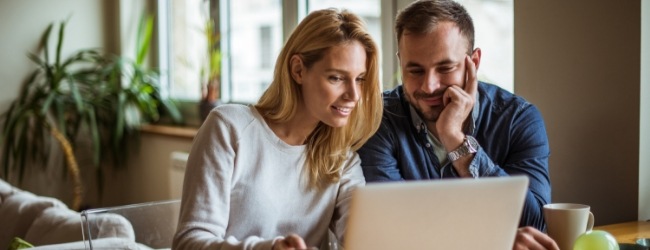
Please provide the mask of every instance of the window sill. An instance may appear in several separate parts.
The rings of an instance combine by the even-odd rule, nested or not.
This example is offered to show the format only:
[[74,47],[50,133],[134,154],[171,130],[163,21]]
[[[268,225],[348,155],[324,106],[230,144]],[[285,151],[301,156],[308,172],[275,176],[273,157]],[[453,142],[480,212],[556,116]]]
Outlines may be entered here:
[[197,135],[198,128],[192,127],[183,127],[164,125],[159,125],[145,124],[140,127],[141,132],[145,133],[161,135],[184,138],[188,139],[192,139]]

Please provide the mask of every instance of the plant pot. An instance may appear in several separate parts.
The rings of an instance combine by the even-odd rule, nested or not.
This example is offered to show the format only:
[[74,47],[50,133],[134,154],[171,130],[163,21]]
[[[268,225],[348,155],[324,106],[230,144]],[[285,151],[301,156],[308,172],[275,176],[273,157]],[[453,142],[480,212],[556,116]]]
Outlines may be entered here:
[[221,104],[221,101],[219,100],[210,101],[205,99],[202,99],[199,103],[199,113],[201,121],[201,124],[206,119],[211,110]]
[[219,93],[220,82],[218,78],[213,78],[205,87],[203,97],[199,103],[199,112],[201,124],[206,119],[210,111],[222,103],[219,98],[220,91]]

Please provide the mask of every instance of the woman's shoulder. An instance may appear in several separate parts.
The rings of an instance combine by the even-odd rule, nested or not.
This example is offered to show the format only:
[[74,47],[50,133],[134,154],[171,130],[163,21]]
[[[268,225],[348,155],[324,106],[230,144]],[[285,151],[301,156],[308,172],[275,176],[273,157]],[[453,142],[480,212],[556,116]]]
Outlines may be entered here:
[[254,106],[250,105],[234,104],[224,104],[218,106],[211,111],[208,119],[216,119],[229,124],[237,126],[238,125],[248,124],[252,121],[256,119],[256,113],[254,110]]
[[211,111],[211,113],[215,113],[220,116],[227,117],[249,117],[253,116],[253,111],[254,107],[252,105],[234,104],[223,104],[218,106]]
[[251,113],[252,105],[236,104],[222,104],[213,109],[211,112],[215,112],[224,114],[235,115],[245,113]]

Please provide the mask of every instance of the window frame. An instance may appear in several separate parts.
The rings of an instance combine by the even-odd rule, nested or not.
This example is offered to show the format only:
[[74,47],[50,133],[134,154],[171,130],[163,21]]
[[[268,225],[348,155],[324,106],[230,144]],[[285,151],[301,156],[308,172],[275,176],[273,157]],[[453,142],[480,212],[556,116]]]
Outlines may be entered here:
[[[382,32],[381,37],[380,69],[383,73],[381,77],[383,90],[389,90],[400,84],[399,73],[399,64],[397,58],[397,44],[394,36],[393,27],[397,10],[409,5],[414,0],[380,0],[381,7],[380,24]],[[171,78],[168,74],[173,68],[169,54],[171,45],[169,41],[171,37],[169,30],[171,26],[170,11],[171,0],[156,0],[158,27],[157,45],[158,49],[157,64],[162,73],[160,78],[164,94],[168,94],[171,83]],[[308,0],[282,0],[282,43],[284,44],[291,32],[308,13]],[[232,71],[230,63],[230,39],[221,39],[222,66],[221,81],[221,94],[220,99],[222,103],[232,103],[232,98]],[[230,0],[210,0],[210,15],[219,29],[218,32],[223,33],[228,32],[230,24]],[[196,105],[200,100],[179,100],[183,114],[188,118],[198,119]],[[190,121],[189,124],[201,124]],[[230,37],[227,34],[221,37]]]

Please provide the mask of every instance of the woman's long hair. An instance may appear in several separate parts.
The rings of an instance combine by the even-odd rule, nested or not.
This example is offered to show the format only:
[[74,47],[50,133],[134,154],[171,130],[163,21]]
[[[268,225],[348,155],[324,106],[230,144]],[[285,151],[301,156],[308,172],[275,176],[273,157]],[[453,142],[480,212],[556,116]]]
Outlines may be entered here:
[[375,133],[379,126],[383,109],[379,79],[378,53],[376,45],[367,31],[364,22],[356,15],[346,10],[326,9],[310,13],[294,30],[283,48],[276,62],[273,81],[255,106],[265,118],[273,122],[283,123],[294,117],[298,106],[304,104],[300,85],[290,76],[290,60],[293,55],[300,55],[303,60],[304,65],[308,68],[323,58],[331,47],[345,44],[354,41],[360,41],[366,52],[366,69],[365,82],[362,87],[357,107],[353,111],[346,125],[339,128],[334,128],[320,122],[307,139],[306,152],[306,163],[309,169],[309,182],[312,187],[319,188],[327,184],[339,181],[344,162],[348,157],[351,150],[356,151]]

